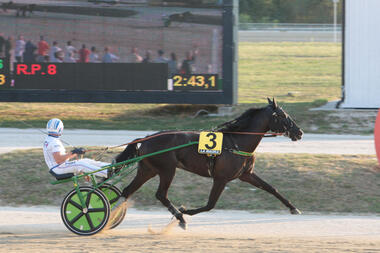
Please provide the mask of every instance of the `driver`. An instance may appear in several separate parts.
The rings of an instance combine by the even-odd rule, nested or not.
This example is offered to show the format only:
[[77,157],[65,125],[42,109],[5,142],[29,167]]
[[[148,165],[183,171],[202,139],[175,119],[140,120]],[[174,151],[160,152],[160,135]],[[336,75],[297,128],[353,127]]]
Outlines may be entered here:
[[[85,152],[84,148],[79,148],[73,149],[70,153],[66,153],[66,151],[60,139],[59,139],[62,134],[64,127],[63,123],[60,119],[54,118],[49,120],[46,127],[48,134],[44,142],[43,149],[44,156],[46,164],[49,168],[49,172],[59,180],[60,179],[68,178],[82,173],[83,172],[92,172],[100,169],[105,166],[110,164],[98,161],[90,159],[69,160],[76,158],[80,154],[84,154]],[[107,170],[103,170],[95,173],[95,175],[106,178],[110,176],[111,171],[107,172]]]

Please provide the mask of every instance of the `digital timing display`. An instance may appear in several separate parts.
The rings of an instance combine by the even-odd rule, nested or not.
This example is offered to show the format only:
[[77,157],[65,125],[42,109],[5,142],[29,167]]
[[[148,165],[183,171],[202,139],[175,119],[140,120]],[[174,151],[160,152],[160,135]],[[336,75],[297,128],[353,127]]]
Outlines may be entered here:
[[178,74],[173,76],[173,89],[176,90],[215,90],[220,89],[218,81],[218,75],[216,74],[200,74],[184,75]]
[[[16,67],[16,75],[48,75],[53,76],[57,74],[57,66],[54,64],[43,64],[45,65],[39,64],[17,64]],[[45,67],[44,69],[42,68]]]
[[93,90],[116,91],[141,90],[155,90],[168,91],[168,71],[167,64],[161,63],[136,64],[130,63],[115,63],[111,64],[95,63],[33,63],[29,64],[17,63],[14,66],[13,85],[3,85],[0,89],[13,89],[17,90],[21,89],[56,90],[72,90],[76,91]]
[[[93,64],[89,63],[85,64],[55,63],[33,63],[29,64],[19,63],[14,64],[14,74],[10,75],[9,68],[6,67],[6,61],[1,58],[0,71],[0,89],[24,89],[87,90],[183,90],[192,91],[222,90],[222,81],[218,79],[218,74],[174,74],[171,79],[168,76],[167,64],[162,63],[146,64],[130,64],[126,63],[108,64]],[[152,82],[153,77],[157,82]],[[87,85],[91,82],[91,86]]]

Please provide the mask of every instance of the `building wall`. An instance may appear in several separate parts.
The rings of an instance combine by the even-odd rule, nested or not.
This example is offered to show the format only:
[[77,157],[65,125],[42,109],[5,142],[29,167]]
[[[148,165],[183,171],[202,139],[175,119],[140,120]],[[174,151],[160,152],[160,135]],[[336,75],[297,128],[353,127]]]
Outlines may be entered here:
[[345,45],[344,76],[345,80],[344,85],[344,101],[340,106],[344,108],[380,108],[380,33],[379,29],[380,19],[380,0],[345,0]]

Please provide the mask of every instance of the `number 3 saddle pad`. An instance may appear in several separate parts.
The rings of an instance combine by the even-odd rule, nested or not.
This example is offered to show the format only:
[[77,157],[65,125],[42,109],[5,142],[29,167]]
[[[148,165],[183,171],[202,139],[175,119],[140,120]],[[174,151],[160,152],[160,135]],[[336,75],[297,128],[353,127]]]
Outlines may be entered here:
[[223,133],[219,132],[201,132],[199,138],[198,153],[202,154],[213,155],[219,155],[221,154],[223,138]]

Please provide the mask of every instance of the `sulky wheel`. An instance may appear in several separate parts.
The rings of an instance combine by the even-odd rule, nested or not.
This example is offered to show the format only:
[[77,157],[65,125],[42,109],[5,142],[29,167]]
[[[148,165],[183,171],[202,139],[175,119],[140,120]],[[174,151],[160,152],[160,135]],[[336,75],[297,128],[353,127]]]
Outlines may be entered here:
[[87,207],[83,209],[81,203],[79,196],[75,188],[67,194],[62,203],[61,208],[61,216],[64,223],[67,228],[74,233],[81,235],[91,235],[95,234],[103,229],[106,225],[109,219],[110,215],[110,204],[107,198],[101,191],[95,190],[91,187],[86,186],[84,187],[79,187],[81,193]]
[[[121,195],[121,192],[116,186],[108,184],[105,184],[98,188],[104,193],[104,194],[108,199],[112,208],[117,201]],[[127,210],[127,209],[126,205],[123,205],[122,208],[121,213],[111,220],[110,219],[110,224],[108,225],[109,229],[112,229],[118,226],[123,220],[126,214]]]

